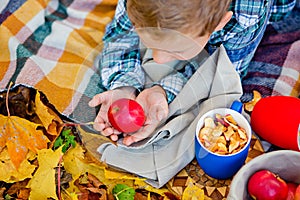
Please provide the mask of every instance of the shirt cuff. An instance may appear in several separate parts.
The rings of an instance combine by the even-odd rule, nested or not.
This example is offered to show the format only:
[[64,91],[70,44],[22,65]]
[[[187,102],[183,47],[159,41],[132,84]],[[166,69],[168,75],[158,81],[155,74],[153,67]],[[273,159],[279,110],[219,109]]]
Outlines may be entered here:
[[167,98],[167,101],[169,105],[174,99],[175,99],[176,95],[169,91],[165,90]]

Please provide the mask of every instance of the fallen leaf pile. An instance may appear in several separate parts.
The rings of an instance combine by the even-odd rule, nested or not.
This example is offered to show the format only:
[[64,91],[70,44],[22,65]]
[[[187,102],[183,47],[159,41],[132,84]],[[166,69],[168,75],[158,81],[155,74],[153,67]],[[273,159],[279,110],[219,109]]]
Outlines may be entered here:
[[[85,200],[89,199],[112,200],[116,199],[159,200],[167,199],[176,200],[180,198],[166,188],[156,189],[145,183],[143,179],[132,174],[116,171],[101,163],[90,155],[87,148],[81,143],[81,139],[76,137],[77,132],[81,129],[68,121],[56,111],[55,107],[49,103],[45,95],[41,92],[33,88],[22,85],[17,85],[12,88],[1,92],[0,93],[0,199],[19,199],[46,200],[50,199],[67,200]],[[66,138],[72,138],[71,142],[66,146]],[[185,199],[192,199],[189,195],[190,192],[186,192]],[[67,136],[69,133],[74,135],[72,137]],[[62,133],[66,134],[62,138]]]

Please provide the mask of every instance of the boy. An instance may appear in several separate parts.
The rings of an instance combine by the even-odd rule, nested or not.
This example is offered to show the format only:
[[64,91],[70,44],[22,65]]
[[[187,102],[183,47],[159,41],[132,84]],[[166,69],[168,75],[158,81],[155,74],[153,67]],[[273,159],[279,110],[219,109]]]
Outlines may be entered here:
[[181,70],[164,77],[149,87],[145,87],[145,73],[142,67],[141,53],[139,49],[140,42],[151,49],[153,60],[157,63],[165,63],[175,60],[187,60],[191,59],[201,52],[204,47],[210,54],[222,44],[225,48],[229,57],[241,78],[246,74],[248,65],[262,37],[268,22],[279,20],[295,6],[295,0],[195,0],[188,1],[167,0],[119,0],[114,20],[107,28],[104,38],[104,46],[99,65],[102,74],[103,84],[109,91],[96,95],[88,105],[93,106],[101,105],[99,113],[95,120],[94,128],[115,141],[121,133],[117,131],[108,123],[107,112],[109,105],[114,101],[120,98],[129,98],[134,99],[140,103],[144,109],[147,117],[144,127],[132,135],[124,135],[123,143],[128,146],[135,142],[140,141],[148,137],[168,114],[168,105],[176,96],[187,81],[197,69],[196,65],[187,65]]

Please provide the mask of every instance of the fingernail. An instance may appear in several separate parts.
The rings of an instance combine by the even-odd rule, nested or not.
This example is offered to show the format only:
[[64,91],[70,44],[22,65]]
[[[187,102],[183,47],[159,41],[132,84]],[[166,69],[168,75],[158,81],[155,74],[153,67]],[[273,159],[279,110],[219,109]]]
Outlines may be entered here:
[[88,102],[88,105],[91,107],[93,107],[93,103],[92,100]]
[[127,146],[131,145],[133,142],[131,136],[127,136],[129,137],[125,137],[123,140],[123,144]]
[[118,136],[113,134],[113,135],[110,136],[111,140],[116,141],[118,140]]

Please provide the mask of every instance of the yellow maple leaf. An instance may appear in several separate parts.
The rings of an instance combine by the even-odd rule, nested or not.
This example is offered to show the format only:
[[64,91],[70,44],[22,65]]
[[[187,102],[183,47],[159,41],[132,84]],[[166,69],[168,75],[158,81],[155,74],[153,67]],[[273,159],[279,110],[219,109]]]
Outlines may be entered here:
[[27,178],[31,178],[36,166],[31,164],[28,160],[30,160],[34,159],[35,155],[36,154],[31,153],[27,154],[27,159],[24,160],[20,165],[19,169],[17,171],[15,168],[12,162],[8,153],[7,148],[4,148],[0,154],[0,180],[5,182],[8,183],[12,183],[16,182],[21,181]]
[[[72,174],[73,179],[73,183],[77,178],[78,179],[80,175],[87,173],[89,173],[93,175],[100,181],[107,186],[109,192],[110,191],[111,191],[114,186],[118,183],[126,184],[130,187],[134,187],[134,179],[128,175],[129,176],[124,176],[124,173],[119,173],[123,175],[118,176],[115,174],[113,178],[111,177],[108,178],[106,172],[107,170],[105,165],[103,165],[92,163],[86,161],[84,155],[84,149],[79,145],[77,145],[73,148],[69,149],[63,158],[64,166],[65,170],[69,173]],[[70,188],[68,188],[68,192],[73,192],[77,190],[75,186],[71,182],[70,184]]]
[[94,163],[89,163],[84,160],[84,149],[79,145],[77,145],[73,148],[69,149],[66,153],[63,158],[64,166],[67,172],[71,173],[74,180],[76,180],[81,175],[87,172],[93,172],[92,174],[98,178],[102,183],[105,179],[104,168],[106,167],[98,165]]
[[42,102],[40,98],[40,92],[37,91],[35,99],[35,113],[37,114],[43,125],[46,129],[49,134],[53,135],[57,135],[61,132],[62,126],[59,125],[63,124],[63,123],[59,116],[51,109]]
[[55,173],[55,168],[58,164],[63,154],[61,148],[60,148],[55,151],[54,151],[50,149],[43,149],[38,151],[38,155],[37,157],[39,165],[38,169],[37,170],[32,178],[27,185],[31,190],[29,199],[37,200],[46,200],[50,198],[57,199],[58,199],[56,194]]
[[187,184],[187,186],[183,192],[182,196],[182,200],[204,200],[205,197],[204,190],[202,189],[198,186],[190,179],[188,179]]
[[38,129],[40,125],[29,121],[23,118],[16,116],[8,116],[0,115],[0,149],[4,149],[5,145],[7,147],[10,158],[17,170],[20,165],[24,160],[29,150],[30,150],[36,153],[39,149],[47,148],[47,143],[49,142],[48,138],[44,135],[42,130]]

